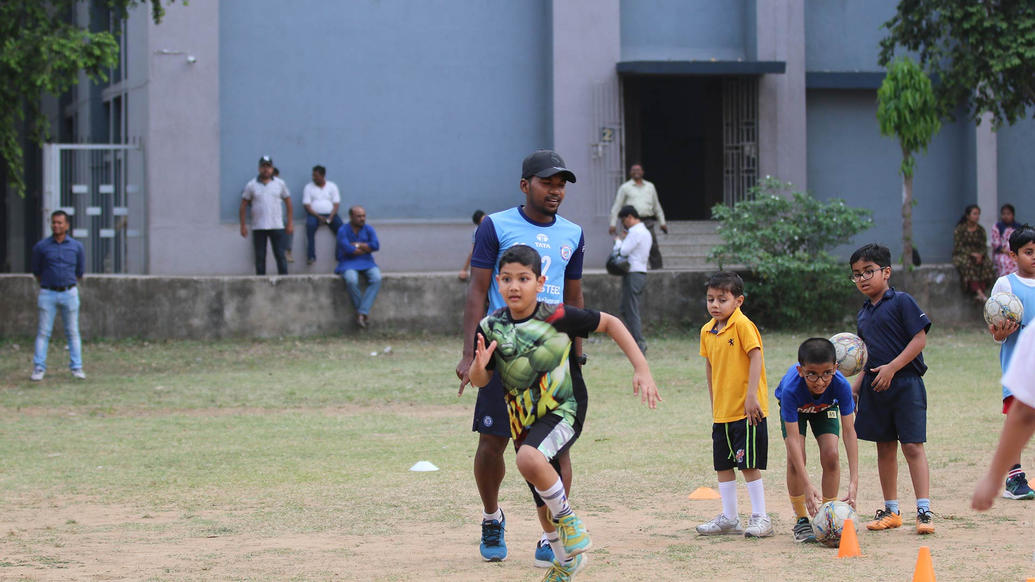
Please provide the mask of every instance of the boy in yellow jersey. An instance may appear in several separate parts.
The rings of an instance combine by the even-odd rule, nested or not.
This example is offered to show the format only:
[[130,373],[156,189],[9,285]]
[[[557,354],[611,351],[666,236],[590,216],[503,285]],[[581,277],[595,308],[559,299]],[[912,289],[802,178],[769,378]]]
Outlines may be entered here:
[[[767,388],[761,338],[757,328],[740,310],[743,300],[743,281],[739,275],[729,272],[718,272],[707,282],[707,306],[712,319],[701,329],[700,354],[706,358],[706,374],[713,415],[713,465],[718,474],[718,484],[723,510],[717,517],[695,528],[700,535],[742,534],[746,537],[769,537],[774,535],[770,518],[766,512],[761,471],[767,467]],[[744,475],[753,511],[746,527],[742,529],[737,509],[736,468]]]

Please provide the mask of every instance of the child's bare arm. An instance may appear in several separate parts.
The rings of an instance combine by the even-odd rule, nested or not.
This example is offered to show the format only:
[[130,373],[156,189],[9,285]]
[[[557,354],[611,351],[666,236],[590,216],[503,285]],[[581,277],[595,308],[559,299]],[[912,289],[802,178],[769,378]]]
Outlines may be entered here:
[[854,427],[855,413],[841,417],[842,437],[849,468],[849,481],[846,494],[841,500],[856,508],[856,500],[857,496],[859,475],[858,452],[858,440]]
[[990,508],[999,492],[1004,478],[1008,470],[1035,432],[1035,410],[1015,399],[1010,409],[988,472],[978,484],[972,499],[972,507],[977,510],[986,510]]
[[869,371],[878,373],[872,384],[874,390],[878,392],[887,390],[890,386],[895,374],[920,354],[926,345],[926,332],[923,330],[917,332],[899,355],[893,360],[887,364],[873,368]]
[[749,424],[756,425],[765,417],[757,397],[757,393],[760,380],[763,359],[761,349],[755,348],[748,353],[749,363],[749,372],[746,399],[745,400],[745,413]]
[[492,375],[486,368],[498,343],[494,340],[487,346],[484,345],[484,337],[479,333],[477,337],[475,355],[470,367],[469,372],[470,383],[479,388],[483,387],[489,383]]
[[652,410],[662,400],[652,376],[646,359],[637,345],[634,339],[619,319],[609,314],[601,312],[597,332],[605,332],[617,343],[634,367],[633,386],[633,393],[641,395],[641,401],[647,403]]
[[706,378],[706,383],[708,391],[709,401],[711,408],[711,412],[714,416],[714,404],[712,386],[712,370],[710,362],[707,358],[705,358]]

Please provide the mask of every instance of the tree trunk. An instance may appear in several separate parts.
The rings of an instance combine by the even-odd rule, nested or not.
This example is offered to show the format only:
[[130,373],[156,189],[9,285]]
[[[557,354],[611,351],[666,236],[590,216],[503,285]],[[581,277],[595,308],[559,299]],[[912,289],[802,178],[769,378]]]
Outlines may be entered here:
[[902,256],[901,260],[904,269],[912,271],[913,265],[912,206],[913,206],[912,187],[913,180],[912,173],[903,176],[902,207]]

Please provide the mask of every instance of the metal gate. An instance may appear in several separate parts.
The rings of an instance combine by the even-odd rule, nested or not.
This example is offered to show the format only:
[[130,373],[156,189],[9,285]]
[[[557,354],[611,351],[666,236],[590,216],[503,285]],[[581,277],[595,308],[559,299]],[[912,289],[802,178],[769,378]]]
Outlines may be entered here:
[[748,191],[758,183],[758,82],[756,78],[749,78],[730,78],[723,81],[723,95],[724,201],[728,206],[748,197]]
[[617,76],[613,76],[608,80],[595,83],[593,95],[593,110],[595,135],[591,136],[590,175],[589,183],[594,201],[594,209],[597,216],[607,216],[619,186],[623,183],[625,174],[624,168],[623,151],[624,137],[620,88]]
[[147,273],[147,216],[146,197],[142,187],[145,169],[143,148],[139,145],[91,144],[45,144],[43,148],[43,233],[50,233],[50,213],[60,209],[69,214],[72,228],[71,236],[85,245],[86,271],[92,273]]

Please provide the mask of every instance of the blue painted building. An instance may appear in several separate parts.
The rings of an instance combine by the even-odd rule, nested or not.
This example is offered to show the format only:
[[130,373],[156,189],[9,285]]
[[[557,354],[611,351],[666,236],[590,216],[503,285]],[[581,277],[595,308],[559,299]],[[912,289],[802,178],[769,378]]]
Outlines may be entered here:
[[[295,256],[305,256],[301,192],[314,164],[324,165],[343,194],[342,208],[362,203],[383,244],[378,259],[384,270],[456,271],[469,248],[472,210],[496,211],[521,202],[519,165],[524,155],[540,146],[557,149],[580,179],[569,188],[561,213],[585,226],[590,266],[602,265],[608,248],[607,213],[628,164],[640,160],[657,186],[669,220],[707,220],[711,204],[737,201],[760,176],[772,175],[824,198],[837,197],[873,210],[877,225],[858,239],[899,247],[901,186],[898,144],[878,134],[875,95],[883,73],[876,63],[882,23],[895,13],[893,0],[524,0],[517,2],[454,0],[298,0],[216,0],[169,6],[163,23],[154,26],[145,7],[138,7],[124,26],[124,63],[105,87],[81,86],[72,97],[48,104],[58,141],[140,143],[145,167],[133,178],[146,208],[130,227],[146,239],[143,250],[126,271],[159,274],[251,274],[251,244],[238,235],[237,216],[241,188],[254,175],[260,155],[271,155],[293,193],[296,223]],[[1024,160],[1035,140],[1035,126],[1029,119],[995,133],[964,120],[946,124],[916,168],[915,242],[927,263],[949,260],[952,229],[965,203],[981,203],[989,225],[1002,201],[1016,204],[1019,217],[1035,220],[1035,198],[1029,191],[1033,170]],[[26,210],[8,195],[6,253],[11,270],[20,270],[34,234],[14,227]],[[333,267],[331,233],[320,231],[316,265],[292,264],[291,273],[327,273]],[[40,214],[54,207],[37,187]],[[89,230],[92,216],[77,216],[75,226]]]

